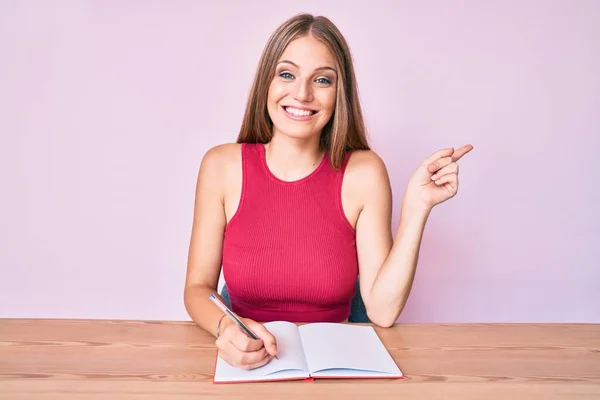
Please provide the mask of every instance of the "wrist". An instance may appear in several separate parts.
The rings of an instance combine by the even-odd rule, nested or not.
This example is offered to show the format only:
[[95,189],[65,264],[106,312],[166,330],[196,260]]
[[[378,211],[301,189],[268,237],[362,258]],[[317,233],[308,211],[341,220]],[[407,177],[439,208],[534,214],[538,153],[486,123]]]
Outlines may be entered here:
[[217,324],[217,327],[215,333],[216,338],[217,338],[223,334],[224,332],[233,322],[226,314],[223,314],[220,318]]
[[401,206],[401,214],[408,215],[418,216],[422,217],[427,218],[431,212],[433,208],[433,206],[427,204],[421,200],[414,200],[407,196],[406,195],[403,199]]

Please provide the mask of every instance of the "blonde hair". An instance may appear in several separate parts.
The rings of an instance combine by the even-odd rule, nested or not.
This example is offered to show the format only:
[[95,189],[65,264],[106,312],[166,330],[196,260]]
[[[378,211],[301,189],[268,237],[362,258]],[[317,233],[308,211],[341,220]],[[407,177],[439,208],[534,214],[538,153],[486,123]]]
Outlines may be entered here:
[[302,13],[295,16],[281,24],[270,37],[262,53],[248,100],[240,132],[237,139],[237,143],[269,143],[273,134],[273,124],[268,114],[267,105],[268,90],[275,73],[277,62],[290,42],[298,38],[310,35],[325,44],[335,59],[338,76],[335,110],[331,118],[321,132],[321,150],[328,150],[330,165],[339,169],[347,151],[369,149],[361,107],[359,100],[357,83],[350,50],[344,37],[333,23],[325,17]]

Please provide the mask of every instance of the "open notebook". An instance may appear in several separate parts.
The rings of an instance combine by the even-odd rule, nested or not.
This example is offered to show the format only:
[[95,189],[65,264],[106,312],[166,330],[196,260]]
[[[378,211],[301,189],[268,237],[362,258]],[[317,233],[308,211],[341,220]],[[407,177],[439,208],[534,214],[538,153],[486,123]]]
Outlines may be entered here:
[[403,378],[402,373],[371,326],[364,326],[330,323],[314,323],[298,326],[293,323],[276,321],[263,324],[278,340],[278,359],[274,359],[264,366],[248,371],[231,366],[217,356],[214,378],[214,383],[225,383],[325,378]]

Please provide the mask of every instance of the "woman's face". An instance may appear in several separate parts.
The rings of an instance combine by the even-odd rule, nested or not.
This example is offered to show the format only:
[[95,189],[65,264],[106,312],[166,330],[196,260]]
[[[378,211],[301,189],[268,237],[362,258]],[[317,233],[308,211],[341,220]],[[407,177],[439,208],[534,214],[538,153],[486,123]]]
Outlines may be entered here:
[[330,119],[335,109],[336,95],[337,75],[333,56],[325,45],[309,35],[292,41],[287,47],[278,61],[274,77],[269,88],[267,104],[269,114],[274,126],[274,134],[282,134],[296,138],[302,138],[319,137],[322,129]]

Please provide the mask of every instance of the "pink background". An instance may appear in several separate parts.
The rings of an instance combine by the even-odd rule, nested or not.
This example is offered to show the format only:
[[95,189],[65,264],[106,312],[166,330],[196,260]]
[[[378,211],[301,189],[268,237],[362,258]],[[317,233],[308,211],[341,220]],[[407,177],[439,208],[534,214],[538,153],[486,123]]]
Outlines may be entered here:
[[329,16],[345,34],[354,54],[364,108],[373,146],[387,164],[395,195],[394,229],[406,181],[419,162],[438,148],[473,143],[476,149],[461,162],[461,187],[458,197],[436,208],[428,222],[414,288],[400,321],[516,321],[600,322],[600,166],[600,1],[509,1],[343,2],[303,1],[301,7],[288,2],[110,1],[5,1],[0,2],[0,178],[2,191],[0,213],[0,317],[187,319],[182,297],[196,176],[202,154],[214,144],[235,141],[256,64],[265,42],[277,25],[300,10]]

